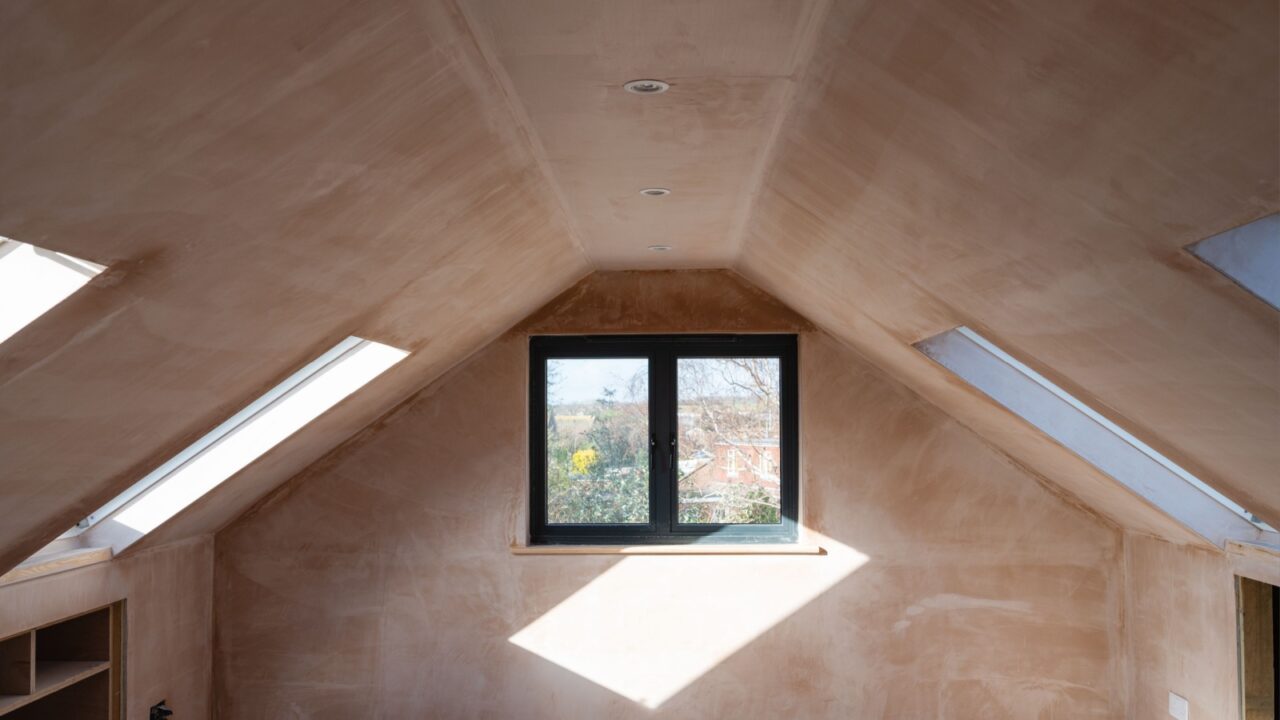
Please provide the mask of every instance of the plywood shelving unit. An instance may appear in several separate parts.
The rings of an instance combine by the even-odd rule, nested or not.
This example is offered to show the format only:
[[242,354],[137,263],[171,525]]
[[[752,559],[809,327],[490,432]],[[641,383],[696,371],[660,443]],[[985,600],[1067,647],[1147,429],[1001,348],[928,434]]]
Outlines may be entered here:
[[0,716],[8,720],[34,720],[38,718],[63,717],[87,720],[119,720],[122,716],[122,651],[124,602],[122,601],[0,640]]

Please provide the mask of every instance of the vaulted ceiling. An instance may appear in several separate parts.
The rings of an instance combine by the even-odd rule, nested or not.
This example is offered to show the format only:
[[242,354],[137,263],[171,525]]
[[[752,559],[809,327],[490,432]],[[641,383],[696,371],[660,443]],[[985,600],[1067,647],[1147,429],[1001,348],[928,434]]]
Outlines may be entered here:
[[[478,0],[462,4],[530,127],[550,185],[557,190],[590,259],[598,269],[729,267],[736,263],[745,224],[771,148],[824,15],[825,5],[817,0],[700,0],[696,2]],[[624,81],[660,78],[675,88],[664,94],[645,97],[620,91]],[[672,195],[655,199],[638,193],[647,186],[673,189]],[[671,245],[673,251],[660,255],[646,250],[653,244]]]
[[[910,344],[961,323],[973,326],[1275,525],[1280,512],[1280,314],[1185,253],[1184,245],[1280,209],[1280,11],[1271,0],[1144,2],[637,0],[394,0],[356,5],[336,1],[83,3],[15,0],[0,7],[0,234],[110,266],[85,289],[0,346],[0,569],[11,566],[340,338],[353,333],[413,351],[402,364],[156,532],[150,543],[218,529],[276,486],[592,269],[732,267],[838,336],[1028,467],[1125,526],[1182,539],[1171,521],[931,363]],[[647,76],[672,83],[665,95],[625,94],[622,83]],[[646,186],[670,187],[669,197],[640,196]]]

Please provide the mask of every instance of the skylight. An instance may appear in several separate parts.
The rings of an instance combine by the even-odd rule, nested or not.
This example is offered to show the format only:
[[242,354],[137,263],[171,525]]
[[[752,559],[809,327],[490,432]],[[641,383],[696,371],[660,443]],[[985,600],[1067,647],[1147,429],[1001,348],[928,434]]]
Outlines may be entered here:
[[90,538],[90,544],[110,543],[117,552],[160,525],[348,396],[406,357],[408,352],[357,337],[348,337],[147,475],[137,483],[77,525],[100,537]]
[[1238,284],[1273,307],[1280,309],[1280,214],[1274,214],[1248,224],[1205,239],[1188,247],[1189,251],[1230,278]]
[[103,270],[104,266],[0,236],[0,343],[4,341],[69,296]]
[[1275,532],[1272,528],[1227,497],[967,327],[958,327],[915,344],[922,352],[1105,473],[1205,537],[1221,545],[1228,539],[1255,540],[1260,532]]

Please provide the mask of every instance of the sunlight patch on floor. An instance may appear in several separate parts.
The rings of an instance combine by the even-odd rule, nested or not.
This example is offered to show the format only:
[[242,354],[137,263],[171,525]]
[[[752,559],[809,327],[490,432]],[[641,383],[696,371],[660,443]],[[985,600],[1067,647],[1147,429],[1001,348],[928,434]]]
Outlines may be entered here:
[[632,556],[618,563],[511,637],[510,642],[653,710],[743,647],[772,628],[861,567],[869,557],[848,546],[817,534],[815,538],[828,554],[812,556]]

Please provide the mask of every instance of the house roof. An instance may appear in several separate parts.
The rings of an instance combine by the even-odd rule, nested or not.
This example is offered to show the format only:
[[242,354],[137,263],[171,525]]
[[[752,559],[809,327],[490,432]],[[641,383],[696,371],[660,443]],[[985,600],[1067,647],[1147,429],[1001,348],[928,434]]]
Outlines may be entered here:
[[[169,3],[112,8],[17,1],[0,8],[0,234],[109,267],[88,286],[0,345],[0,570],[10,567],[338,340],[354,334],[412,351],[408,359],[159,530],[154,542],[217,530],[300,469],[593,270],[730,267],[859,351],[1029,468],[1125,526],[1183,540],[1186,533],[932,363],[911,344],[959,324],[974,327],[1272,524],[1280,524],[1280,323],[1274,310],[1184,251],[1185,245],[1280,210],[1280,74],[1274,2],[1082,5],[1039,0],[989,5],[918,1],[551,2],[547,0],[392,0],[372,6],[292,2]],[[669,80],[673,89],[651,98],[624,93],[621,83],[646,76]],[[668,197],[640,196],[644,186],[671,187]]]

